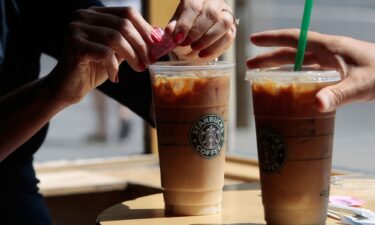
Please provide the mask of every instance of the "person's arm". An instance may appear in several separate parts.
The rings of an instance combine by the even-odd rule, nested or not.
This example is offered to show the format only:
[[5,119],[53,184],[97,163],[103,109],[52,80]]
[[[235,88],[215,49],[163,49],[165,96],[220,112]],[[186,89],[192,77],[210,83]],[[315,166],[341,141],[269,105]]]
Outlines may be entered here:
[[66,37],[65,47],[61,58],[51,74],[44,78],[29,84],[0,99],[0,160],[2,160],[41,128],[52,117],[58,112],[69,105],[80,101],[88,92],[102,84],[107,80],[115,83],[119,83],[118,68],[120,63],[126,60],[135,71],[144,71],[146,66],[149,62],[146,41],[152,41],[150,35],[152,27],[141,17],[139,13],[128,7],[108,8],[99,7],[86,10],[80,10],[76,12],[73,20],[70,24]]
[[[306,65],[318,65],[324,68],[332,68],[342,72],[342,81],[335,85],[327,87],[318,92],[316,98],[317,106],[321,112],[327,112],[332,111],[342,105],[356,101],[375,101],[375,44],[354,39],[347,37],[321,34],[316,32],[309,32],[308,37],[308,41],[304,63]],[[269,67],[273,67],[288,64],[293,64],[295,58],[299,35],[299,30],[295,29],[287,29],[283,30],[268,31],[253,34],[250,39],[255,45],[265,47],[279,47],[279,48],[252,58],[247,60],[247,66],[251,69]]]
[[7,95],[0,98],[0,161],[4,160],[12,151],[20,146],[39,130],[57,113],[72,103],[69,99],[65,100],[63,96],[59,96],[56,92],[56,85],[54,79],[53,71],[50,75],[30,83],[15,91]]

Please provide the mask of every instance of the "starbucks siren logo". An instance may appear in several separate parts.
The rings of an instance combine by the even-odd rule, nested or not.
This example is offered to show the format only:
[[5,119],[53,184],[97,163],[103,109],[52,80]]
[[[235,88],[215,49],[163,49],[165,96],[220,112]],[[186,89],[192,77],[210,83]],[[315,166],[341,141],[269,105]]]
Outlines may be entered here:
[[276,172],[282,168],[287,158],[287,150],[285,142],[282,136],[279,132],[272,128],[267,126],[263,126],[258,128],[257,134],[257,138],[258,154],[260,167],[261,171],[268,173],[272,173]]
[[207,158],[214,158],[219,155],[223,146],[224,142],[224,122],[223,118],[218,115],[207,115],[202,117],[195,122],[192,127],[190,131],[190,143],[196,153],[202,157]]

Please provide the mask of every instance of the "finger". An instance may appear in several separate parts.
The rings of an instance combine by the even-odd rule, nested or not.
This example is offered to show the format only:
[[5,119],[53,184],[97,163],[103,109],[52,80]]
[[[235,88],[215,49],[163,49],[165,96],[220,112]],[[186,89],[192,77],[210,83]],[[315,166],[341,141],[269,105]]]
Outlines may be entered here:
[[[309,31],[308,38],[307,51],[324,52],[328,51],[336,54],[345,55],[349,55],[347,54],[354,50],[350,48],[348,44],[349,38],[341,37],[342,36],[325,35],[315,32]],[[288,47],[292,47],[296,48],[298,44],[299,37],[300,31],[297,29],[285,29],[283,30],[279,30],[267,31],[254,34],[250,37],[251,41],[255,44],[259,46],[268,47],[283,46]]]
[[193,42],[198,40],[200,38],[216,23],[220,20],[222,7],[221,1],[213,0],[206,0],[204,3],[203,8],[201,12],[196,19],[185,39],[181,44],[181,46],[185,46],[189,45]]
[[222,11],[220,20],[213,25],[204,35],[200,37],[198,41],[196,41],[191,45],[192,49],[199,51],[200,50],[206,48],[211,45],[215,42],[217,41],[224,35],[234,26],[233,22],[233,18],[228,12]]
[[164,30],[165,30],[165,33],[171,37],[173,37],[173,32],[175,29],[177,22],[176,20],[171,20],[173,21],[170,21],[167,25]]
[[92,10],[98,12],[104,13],[116,16],[118,18],[116,23],[114,24],[117,24],[117,28],[121,30],[125,26],[127,25],[126,19],[130,20],[134,26],[140,34],[145,41],[150,45],[154,44],[154,42],[151,36],[152,31],[153,29],[151,25],[147,22],[137,10],[131,7],[91,7]]
[[173,32],[173,39],[175,43],[180,44],[183,42],[187,34],[188,34],[192,27],[196,19],[201,12],[203,6],[204,0],[182,0],[179,5],[177,9],[176,18],[176,26],[174,31]]
[[148,46],[144,40],[142,38],[140,34],[136,29],[130,20],[125,19],[126,26],[124,28],[121,33],[131,45],[134,50],[137,54],[139,58],[138,67],[142,69],[142,70],[146,69],[146,65],[150,64],[153,61],[155,61],[155,59],[150,59],[151,57]]
[[112,82],[116,82],[116,79],[118,71],[119,64],[117,60],[113,50],[108,47],[85,39],[79,36],[75,37],[75,45],[73,49],[72,55],[74,55],[78,62],[87,63],[93,62],[101,65],[106,68],[107,74],[107,78],[109,78]]
[[208,47],[204,49],[199,52],[199,57],[207,59],[214,59],[216,58],[227,50],[230,46],[234,39],[236,35],[235,29],[236,30],[235,26],[233,24],[233,28],[231,29],[223,36],[217,41]]
[[74,25],[84,33],[88,40],[102,44],[107,46],[113,49],[118,56],[122,59],[126,60],[134,70],[138,71],[142,71],[146,68],[140,61],[139,55],[134,49],[129,42],[125,39],[121,33],[115,30],[109,28],[103,27],[99,27],[85,24],[76,22],[75,21]]
[[[297,50],[293,48],[287,47],[281,47],[273,51],[268,52],[247,60],[247,67],[250,69],[262,68],[282,66],[288,64],[293,64],[295,60]],[[334,69],[341,70],[341,64],[339,63],[337,58],[332,55],[324,54],[326,55],[320,55],[314,52],[306,52],[304,58],[303,64],[308,65],[319,64],[323,68],[330,68]]]
[[375,78],[365,70],[354,69],[353,71],[349,71],[349,76],[345,79],[339,83],[335,85],[327,87],[318,92],[316,98],[317,105],[320,112],[330,112],[335,110],[339,107],[345,104],[356,101],[361,100],[367,101],[375,99],[375,95],[373,87],[375,83]]

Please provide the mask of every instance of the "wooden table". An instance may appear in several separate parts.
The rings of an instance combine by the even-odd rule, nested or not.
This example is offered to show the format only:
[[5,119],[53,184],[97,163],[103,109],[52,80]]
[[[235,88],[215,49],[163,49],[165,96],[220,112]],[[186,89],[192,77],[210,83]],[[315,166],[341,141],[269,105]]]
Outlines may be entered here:
[[[98,224],[103,225],[261,225],[265,224],[263,217],[263,211],[260,194],[259,183],[246,183],[226,186],[223,193],[222,214],[203,216],[177,217],[170,216],[165,218],[163,207],[163,199],[162,194],[158,194],[144,197],[113,206],[102,212],[98,218]],[[374,191],[359,192],[355,195],[367,201],[366,207],[375,211],[375,189]],[[339,188],[332,187],[332,194],[346,194]],[[340,224],[340,222],[329,218],[326,225]]]

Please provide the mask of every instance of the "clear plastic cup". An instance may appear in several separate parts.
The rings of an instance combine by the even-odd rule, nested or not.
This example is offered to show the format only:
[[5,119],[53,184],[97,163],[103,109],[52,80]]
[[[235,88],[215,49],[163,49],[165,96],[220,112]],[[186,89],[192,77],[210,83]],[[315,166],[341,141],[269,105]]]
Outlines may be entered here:
[[327,113],[320,113],[316,106],[316,93],[326,86],[332,85],[340,81],[340,75],[337,71],[316,69],[312,67],[304,67],[302,71],[294,72],[292,67],[281,67],[247,71],[247,78],[251,83],[251,87],[256,127],[258,156],[260,168],[262,199],[267,224],[304,225],[321,225],[325,224],[330,185],[331,163],[334,131],[335,111]]
[[192,62],[160,62],[149,66],[151,74],[156,124],[157,131],[162,185],[164,192],[165,209],[168,214],[181,215],[197,215],[214,214],[221,211],[222,190],[224,182],[224,167],[226,148],[229,89],[230,85],[230,74],[234,64],[225,62],[196,63]]

